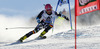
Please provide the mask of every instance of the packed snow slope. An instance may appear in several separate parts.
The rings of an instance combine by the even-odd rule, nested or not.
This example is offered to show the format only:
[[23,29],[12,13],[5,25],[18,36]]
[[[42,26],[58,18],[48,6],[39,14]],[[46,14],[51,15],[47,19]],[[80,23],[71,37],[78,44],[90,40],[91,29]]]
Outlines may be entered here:
[[[70,29],[69,31],[63,32],[58,33],[50,36],[46,39],[41,40],[27,39],[22,43],[18,44],[12,44],[16,41],[8,41],[10,40],[4,41],[0,41],[0,49],[74,49],[74,39],[75,41],[74,36],[74,30],[71,31]],[[93,26],[91,27],[86,27],[82,29],[77,30],[77,48],[80,49],[99,49],[100,47],[100,26]]]

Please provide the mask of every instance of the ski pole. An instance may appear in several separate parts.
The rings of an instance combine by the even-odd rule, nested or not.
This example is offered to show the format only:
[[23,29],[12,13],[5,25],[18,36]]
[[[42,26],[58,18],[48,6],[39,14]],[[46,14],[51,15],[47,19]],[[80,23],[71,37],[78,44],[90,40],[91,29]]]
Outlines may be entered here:
[[11,29],[31,29],[36,27],[14,27],[12,28],[6,28],[6,30]]

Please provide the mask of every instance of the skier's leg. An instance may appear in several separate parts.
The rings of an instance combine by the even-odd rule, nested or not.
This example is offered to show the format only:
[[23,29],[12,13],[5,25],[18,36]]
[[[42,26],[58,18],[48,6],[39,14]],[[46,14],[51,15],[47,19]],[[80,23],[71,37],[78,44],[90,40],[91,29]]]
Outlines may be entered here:
[[46,28],[45,29],[39,36],[40,37],[46,38],[46,36],[44,36],[53,26],[54,25],[50,25]]
[[31,31],[19,39],[22,43],[23,41],[24,40],[29,37],[33,34],[37,33],[38,31],[42,29],[42,28],[39,27],[41,26],[37,26],[33,31]]
[[31,31],[19,39],[22,41],[24,40],[33,34],[37,33],[33,31],[35,30]]

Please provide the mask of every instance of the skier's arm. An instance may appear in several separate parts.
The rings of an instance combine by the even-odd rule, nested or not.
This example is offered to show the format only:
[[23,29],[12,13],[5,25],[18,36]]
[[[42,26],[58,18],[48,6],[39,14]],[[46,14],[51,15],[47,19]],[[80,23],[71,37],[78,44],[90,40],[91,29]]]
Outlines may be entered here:
[[37,22],[40,23],[40,20],[42,16],[43,12],[42,10],[36,18]]
[[56,11],[55,13],[56,15],[64,18],[69,21],[69,18],[64,15],[60,13],[58,14]]
[[59,14],[56,12],[55,13],[57,16],[61,16],[61,14]]
[[64,15],[62,15],[62,17],[69,21],[69,18]]

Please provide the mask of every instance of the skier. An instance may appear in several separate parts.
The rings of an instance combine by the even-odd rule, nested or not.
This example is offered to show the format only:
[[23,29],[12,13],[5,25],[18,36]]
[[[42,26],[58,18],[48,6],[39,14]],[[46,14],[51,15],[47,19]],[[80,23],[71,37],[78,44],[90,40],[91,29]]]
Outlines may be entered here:
[[19,39],[18,41],[23,42],[23,40],[24,40],[33,34],[37,33],[39,31],[43,28],[45,29],[39,36],[38,38],[41,39],[45,39],[46,37],[47,36],[43,36],[53,27],[52,21],[54,21],[55,16],[58,17],[58,16],[63,17],[67,20],[69,21],[68,17],[65,16],[61,14],[56,14],[58,13],[52,10],[52,6],[50,4],[46,4],[45,6],[45,10],[42,10],[36,18],[36,19],[38,23],[38,24],[34,30],[32,31],[31,31]]

